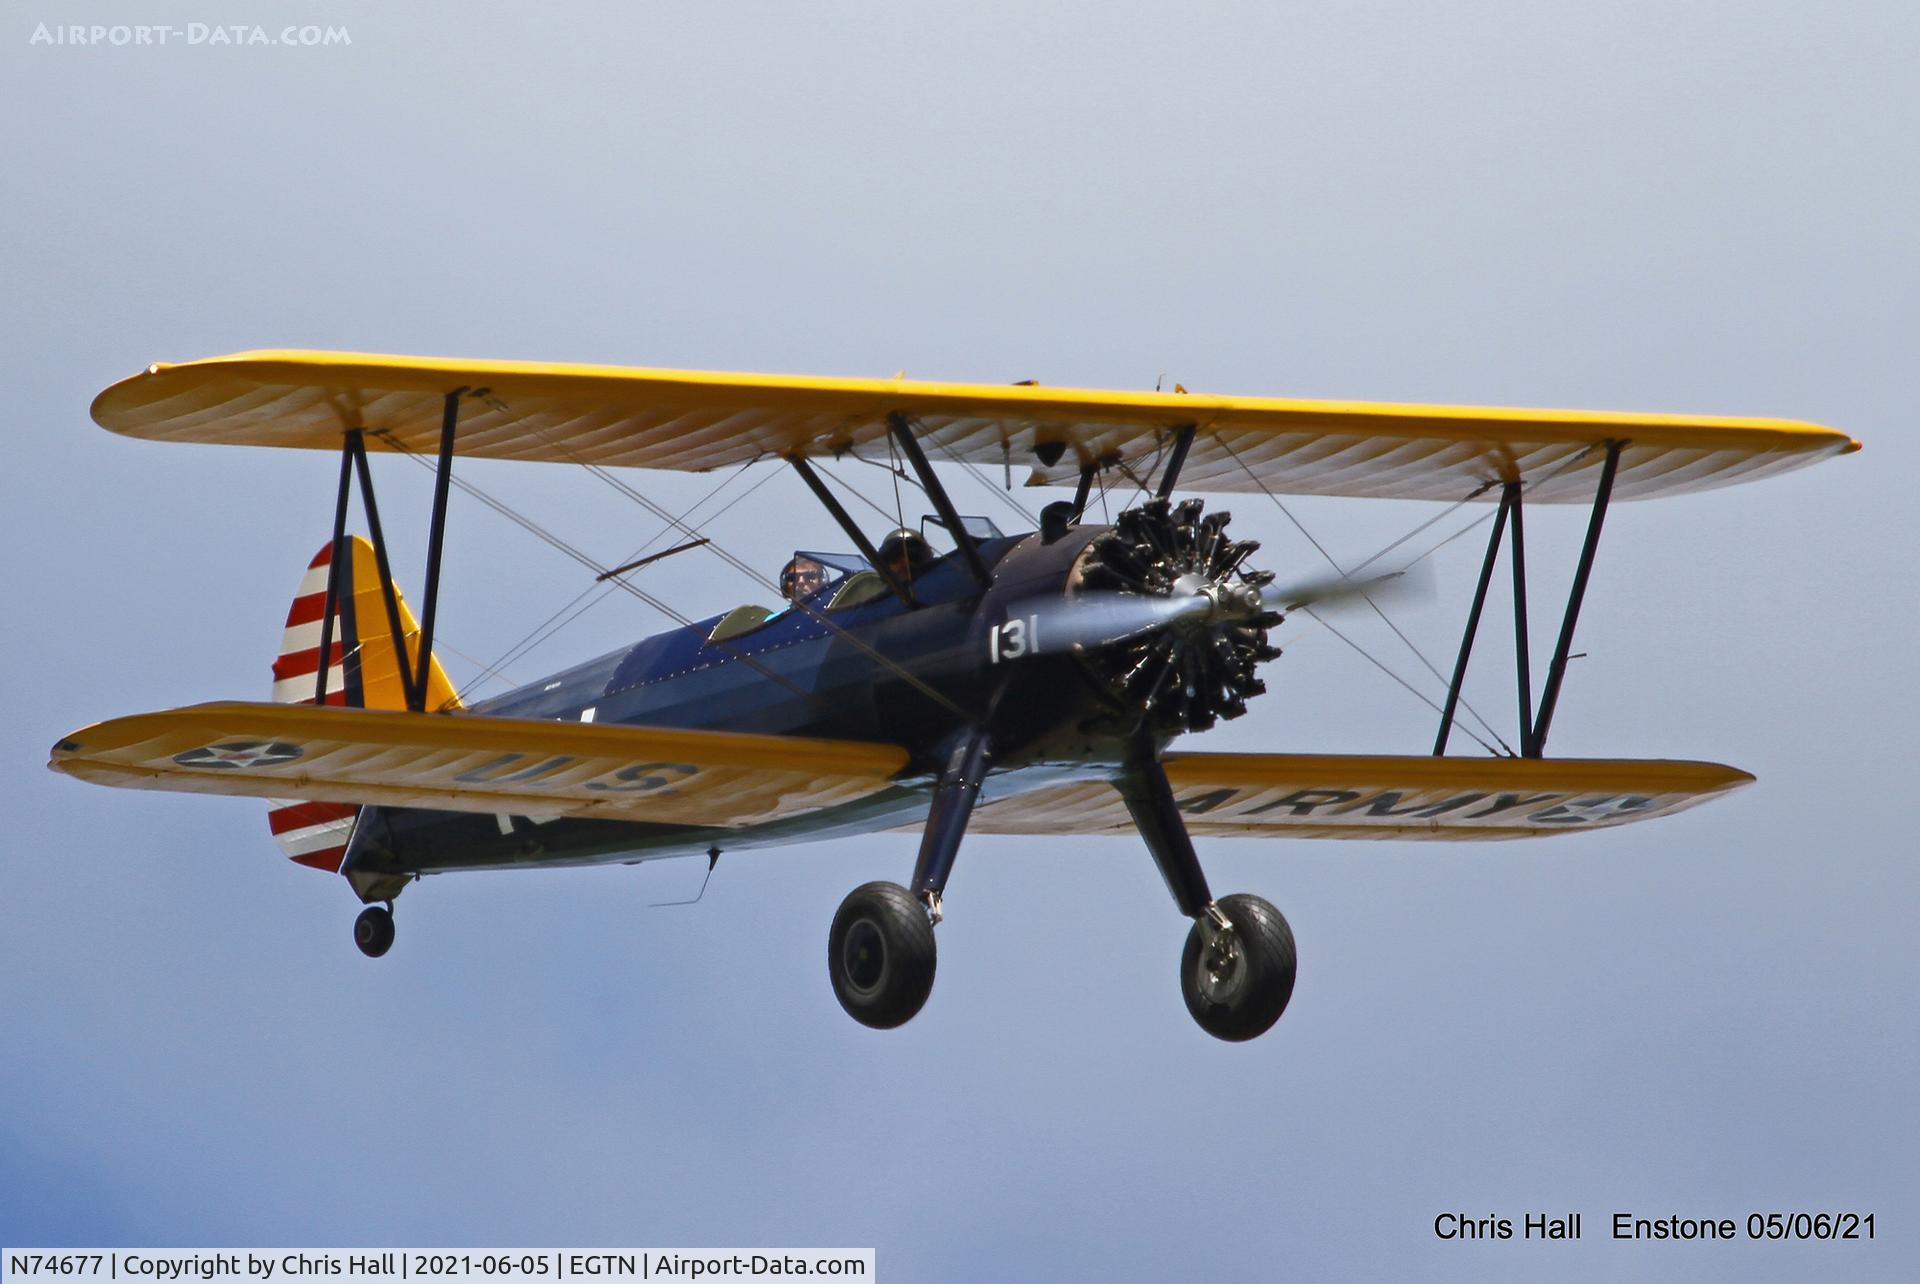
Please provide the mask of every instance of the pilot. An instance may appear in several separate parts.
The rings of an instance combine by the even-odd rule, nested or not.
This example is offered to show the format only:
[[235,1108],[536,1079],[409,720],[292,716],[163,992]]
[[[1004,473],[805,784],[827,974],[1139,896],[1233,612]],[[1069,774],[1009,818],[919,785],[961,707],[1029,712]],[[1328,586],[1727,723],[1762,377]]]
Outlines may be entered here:
[[891,532],[878,547],[880,562],[903,585],[911,584],[913,577],[936,559],[933,550],[923,536],[910,528],[900,527]]
[[780,592],[788,602],[797,603],[809,598],[823,587],[826,581],[826,571],[822,563],[804,555],[796,554],[782,569],[780,577]]

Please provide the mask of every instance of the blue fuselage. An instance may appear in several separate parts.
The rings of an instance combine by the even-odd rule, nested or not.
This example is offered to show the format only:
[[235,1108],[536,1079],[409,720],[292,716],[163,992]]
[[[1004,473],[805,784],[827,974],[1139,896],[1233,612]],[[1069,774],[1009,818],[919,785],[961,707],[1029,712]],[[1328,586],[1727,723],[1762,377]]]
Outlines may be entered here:
[[980,547],[994,581],[984,592],[956,555],[937,560],[915,577],[911,609],[888,593],[860,605],[826,610],[836,585],[817,593],[807,609],[789,609],[723,643],[709,639],[721,616],[659,634],[473,707],[464,714],[860,740],[904,746],[912,757],[896,784],[857,802],[749,828],[711,828],[638,822],[486,815],[370,807],[363,810],[343,871],[365,878],[465,869],[603,863],[841,836],[914,825],[925,819],[930,781],[957,734],[994,716],[993,770],[984,794],[1004,796],[1068,779],[1111,776],[1121,759],[1123,741],[1100,722],[1112,712],[1073,656],[995,657],[988,634],[1027,601],[1060,596],[1079,552],[1104,528],[1080,527],[1048,545],[1037,535],[990,540]]

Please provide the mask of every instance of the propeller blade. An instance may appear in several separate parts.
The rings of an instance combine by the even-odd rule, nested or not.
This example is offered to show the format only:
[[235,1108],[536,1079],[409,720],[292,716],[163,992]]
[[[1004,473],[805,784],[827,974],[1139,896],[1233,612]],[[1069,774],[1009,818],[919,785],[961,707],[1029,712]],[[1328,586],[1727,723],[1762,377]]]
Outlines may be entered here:
[[1033,633],[1028,647],[1033,653],[1052,654],[1069,651],[1077,646],[1093,648],[1117,643],[1161,629],[1187,616],[1205,616],[1212,607],[1208,598],[1197,596],[1167,597],[1114,592],[1088,592],[1069,598],[1040,599],[1016,606],[1009,614],[1027,618]]
[[1266,585],[1260,592],[1265,609],[1281,612],[1350,604],[1369,599],[1378,602],[1430,595],[1432,588],[1431,567],[1423,561],[1401,569],[1367,577],[1330,576]]
[[[1070,597],[1038,599],[1016,605],[1008,615],[1027,620],[1031,633],[1025,648],[1031,654],[1058,654],[1078,647],[1097,648],[1127,641],[1189,619],[1203,620],[1222,611],[1214,599],[1202,594],[1165,596],[1113,591],[1092,591]],[[1260,587],[1258,607],[1227,608],[1224,619],[1245,618],[1263,611],[1278,612],[1343,605],[1366,599],[1381,601],[1431,589],[1430,573],[1422,563],[1409,568],[1364,578],[1322,577]]]

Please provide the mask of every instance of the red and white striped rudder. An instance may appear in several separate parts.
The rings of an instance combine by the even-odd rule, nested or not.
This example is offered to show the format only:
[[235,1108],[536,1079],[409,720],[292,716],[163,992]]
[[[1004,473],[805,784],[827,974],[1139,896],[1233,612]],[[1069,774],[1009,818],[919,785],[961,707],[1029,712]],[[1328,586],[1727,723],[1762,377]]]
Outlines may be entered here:
[[[351,535],[342,544],[343,557],[327,659],[326,704],[359,708],[404,709],[407,705],[399,657],[390,628],[373,548],[365,539]],[[321,640],[332,551],[331,541],[313,557],[289,610],[278,659],[274,661],[272,697],[276,702],[313,704],[318,690]],[[270,827],[283,852],[297,863],[333,872],[340,870],[359,810],[354,803],[271,801]],[[436,660],[430,662],[426,709],[442,711],[459,707],[459,700]],[[418,652],[418,626],[396,586],[402,639],[410,657]]]

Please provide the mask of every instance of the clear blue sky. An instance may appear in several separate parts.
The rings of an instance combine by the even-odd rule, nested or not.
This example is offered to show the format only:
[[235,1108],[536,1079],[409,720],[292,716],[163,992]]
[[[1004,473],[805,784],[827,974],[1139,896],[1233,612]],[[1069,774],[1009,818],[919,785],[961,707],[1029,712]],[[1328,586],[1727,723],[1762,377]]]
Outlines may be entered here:
[[[1912,1277],[1919,1269],[1912,818],[1916,327],[1920,18],[1900,4],[968,5],[962,15],[904,4],[471,6],[436,17],[390,5],[188,7],[47,1],[0,21],[0,273],[11,455],[0,475],[6,588],[0,1002],[0,1242],[188,1244],[875,1244],[886,1279],[1336,1276]],[[847,889],[911,870],[911,835],[727,857],[698,908],[649,909],[698,885],[698,863],[426,880],[401,899],[399,944],[377,964],[353,951],[346,887],[280,858],[254,803],[97,790],[44,770],[47,746],[86,721],[210,698],[263,698],[288,598],[328,526],[332,462],[318,455],[160,446],[111,437],[86,418],[92,393],[148,362],[276,346],[1140,387],[1161,377],[1224,392],[1778,415],[1834,424],[1867,441],[1865,453],[1755,486],[1614,509],[1553,735],[1556,753],[1712,758],[1759,775],[1738,797],[1642,828],[1494,847],[1203,842],[1215,891],[1255,890],[1289,914],[1303,955],[1294,1005],[1271,1035],[1238,1048],[1202,1036],[1179,1003],[1174,963],[1185,931],[1144,851],[1128,840],[969,842],[950,886],[934,998],[904,1030],[868,1032],[836,1008],[822,965],[828,919]],[[1207,747],[1421,752],[1432,713],[1324,632],[1290,626],[1265,699]],[[456,496],[442,627],[460,680],[583,588],[577,567]],[[465,474],[608,562],[655,533],[655,520],[593,479],[559,467],[475,465]],[[1632,1246],[1604,1239],[1612,1212],[1725,1216],[1793,1209],[1876,1212],[1875,1244]],[[282,21],[348,27],[340,48],[49,48],[29,43],[37,21]],[[712,532],[762,567],[839,539],[792,478],[776,478]],[[1584,1211],[1588,1238],[1572,1246],[1442,1244],[1434,1216]],[[513,670],[522,681],[664,626],[637,602],[610,599]],[[1295,512],[1340,557],[1362,557],[1429,515],[1425,507],[1316,502]],[[725,565],[690,554],[645,573],[685,612],[708,615],[755,596]],[[1476,568],[1473,538],[1439,557],[1439,602],[1405,615],[1429,655],[1451,652]],[[1585,517],[1572,508],[1529,518],[1543,641]],[[390,459],[378,473],[416,594],[426,474]],[[1314,569],[1310,546],[1259,496],[1231,504],[1277,571]],[[1514,716],[1496,628],[1468,694],[1500,726]],[[647,474],[631,479],[675,507],[709,483]],[[1382,631],[1366,645],[1410,676],[1419,664]]]

